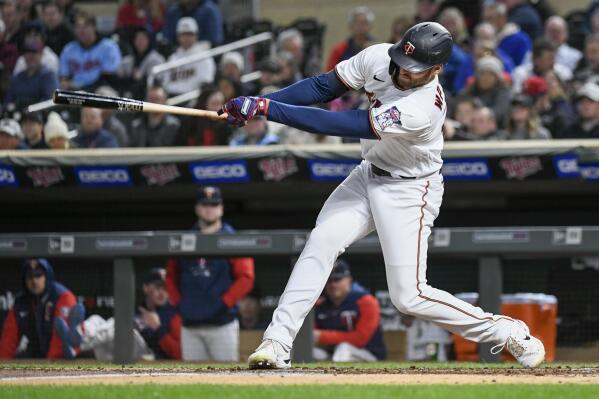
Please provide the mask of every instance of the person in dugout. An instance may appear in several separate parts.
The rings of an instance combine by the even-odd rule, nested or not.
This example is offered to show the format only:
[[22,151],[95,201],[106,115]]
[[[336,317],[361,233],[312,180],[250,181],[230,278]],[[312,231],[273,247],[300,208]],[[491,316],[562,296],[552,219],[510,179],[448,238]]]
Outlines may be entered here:
[[[182,319],[181,342],[183,360],[204,361],[208,360],[234,362],[239,361],[239,327],[237,302],[252,290],[254,283],[254,259],[247,257],[196,257],[172,259],[167,262],[166,286],[172,303],[177,306]],[[231,234],[235,230],[228,224],[223,222],[223,198],[219,188],[210,186],[199,188],[195,212],[198,220],[191,230],[204,234]]]
[[315,344],[314,357],[317,361],[330,360],[336,362],[376,361],[386,359],[386,352],[380,322],[380,307],[376,298],[366,289],[352,278],[349,265],[346,261],[338,258],[325,287],[324,295],[318,300],[315,306],[315,329],[313,333]]
[[62,344],[54,329],[55,319],[65,318],[69,311],[76,303],[76,299],[72,292],[60,283],[55,281],[54,271],[50,263],[45,259],[27,259],[24,263],[22,269],[22,290],[16,297],[15,301],[4,322],[0,344],[0,359],[25,358],[46,358],[55,359],[65,357]]

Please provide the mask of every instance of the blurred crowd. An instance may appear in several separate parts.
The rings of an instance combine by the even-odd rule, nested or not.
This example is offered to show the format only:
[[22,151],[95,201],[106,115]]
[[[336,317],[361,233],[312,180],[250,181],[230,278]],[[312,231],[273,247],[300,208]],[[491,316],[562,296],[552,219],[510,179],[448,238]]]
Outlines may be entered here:
[[[131,97],[157,103],[172,103],[217,111],[225,101],[240,95],[262,95],[334,68],[337,63],[380,41],[397,42],[413,23],[436,20],[450,30],[455,42],[450,61],[444,66],[440,79],[446,94],[449,114],[443,130],[447,140],[490,140],[584,138],[599,138],[599,0],[592,1],[586,10],[572,10],[567,16],[558,15],[545,0],[485,0],[462,2],[451,0],[415,0],[415,16],[400,15],[393,21],[388,38],[374,38],[372,31],[377,17],[366,5],[350,9],[347,18],[348,38],[334,44],[329,54],[321,54],[325,28],[314,18],[303,18],[288,26],[276,26],[270,21],[224,22],[218,0],[128,0],[119,5],[114,30],[100,32],[96,17],[79,9],[72,0],[37,2],[30,0],[6,0],[0,7],[0,94],[3,98],[0,125],[0,149],[47,149],[134,147],[342,143],[345,139],[309,134],[258,118],[240,129],[203,119],[160,114],[120,114],[109,110],[56,108],[27,113],[26,107],[50,99],[55,89],[83,90],[105,95]],[[189,57],[265,30],[276,34],[274,53],[268,45],[259,45],[197,60]],[[369,108],[367,92],[352,92],[321,106],[334,111]],[[166,67],[160,74],[152,70],[159,65]]]

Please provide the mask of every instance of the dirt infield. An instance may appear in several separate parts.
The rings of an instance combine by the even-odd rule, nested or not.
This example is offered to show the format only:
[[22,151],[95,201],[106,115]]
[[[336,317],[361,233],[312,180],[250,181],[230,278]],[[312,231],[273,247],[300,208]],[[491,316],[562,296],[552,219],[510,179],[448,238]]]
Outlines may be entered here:
[[37,369],[0,369],[0,386],[14,385],[110,385],[133,384],[224,384],[247,385],[268,385],[339,384],[343,385],[352,384],[402,385],[427,384],[599,384],[599,368],[544,368],[529,370],[516,368],[510,369],[471,369],[457,368],[431,369],[414,367],[405,369],[312,368],[296,368],[286,371],[250,371],[242,368],[226,369],[215,368],[201,369],[108,369],[41,368]]

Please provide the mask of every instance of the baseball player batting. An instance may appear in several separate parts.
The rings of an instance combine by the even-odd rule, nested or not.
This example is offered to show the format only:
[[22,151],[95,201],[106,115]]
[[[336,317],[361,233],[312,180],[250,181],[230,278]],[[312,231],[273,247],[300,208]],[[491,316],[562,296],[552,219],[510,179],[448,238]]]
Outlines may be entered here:
[[[383,250],[389,292],[392,302],[402,313],[431,321],[452,332],[476,342],[495,342],[494,354],[505,348],[525,367],[535,367],[544,360],[545,351],[542,342],[530,335],[528,327],[522,321],[488,313],[426,283],[427,244],[433,223],[439,212],[444,188],[441,174],[443,141],[442,128],[446,114],[445,97],[437,76],[451,55],[453,40],[448,31],[438,23],[424,22],[409,29],[398,44],[374,44],[348,60],[339,63],[333,71],[301,81],[263,98],[239,97],[226,103],[220,113],[227,114],[228,123],[242,124],[257,115],[309,132],[329,135],[361,138],[363,161],[334,191],[325,202],[303,251],[296,264],[261,344],[249,358],[249,368],[290,368],[290,349],[304,319],[321,293],[336,259],[349,245],[376,229]],[[370,110],[332,112],[305,106],[334,99],[348,90],[357,90],[364,88],[370,100]]]

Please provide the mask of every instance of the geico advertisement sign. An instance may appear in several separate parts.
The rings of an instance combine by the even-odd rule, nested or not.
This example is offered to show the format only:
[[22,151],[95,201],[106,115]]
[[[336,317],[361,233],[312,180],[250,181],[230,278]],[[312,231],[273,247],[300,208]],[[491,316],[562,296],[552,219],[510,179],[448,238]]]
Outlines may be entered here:
[[245,160],[240,160],[238,161],[227,161],[199,162],[190,164],[190,171],[194,182],[202,184],[207,183],[223,183],[246,182],[250,180],[246,162]]
[[132,182],[127,167],[123,166],[114,167],[75,167],[75,174],[79,185],[88,187],[99,186],[131,186]]

